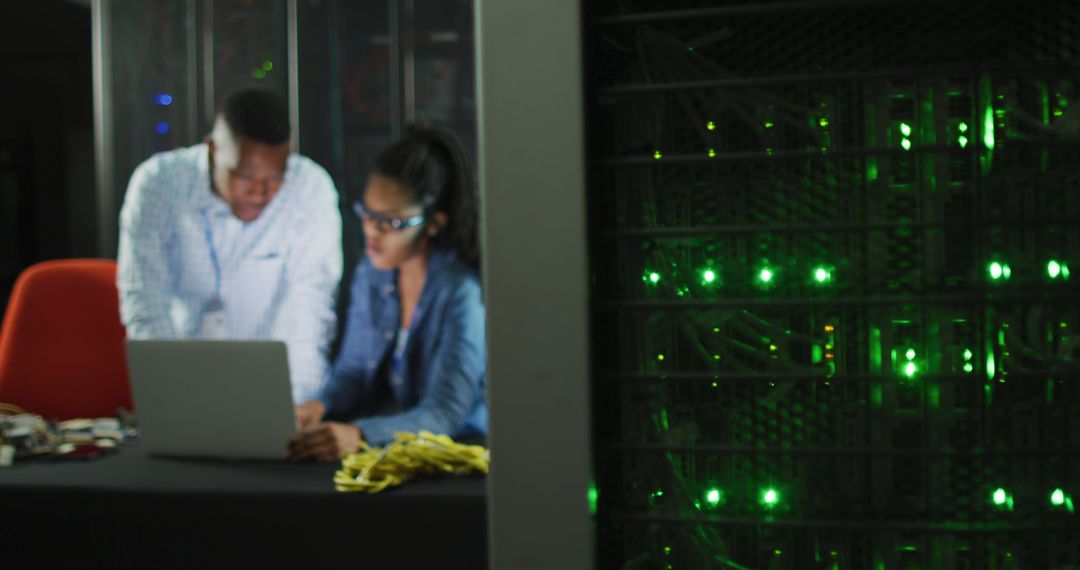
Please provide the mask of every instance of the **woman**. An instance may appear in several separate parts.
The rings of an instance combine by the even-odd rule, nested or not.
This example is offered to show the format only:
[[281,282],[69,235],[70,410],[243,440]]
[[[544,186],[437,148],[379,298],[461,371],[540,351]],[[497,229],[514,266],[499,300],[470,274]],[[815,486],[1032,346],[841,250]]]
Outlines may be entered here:
[[341,352],[329,380],[316,398],[296,407],[300,431],[289,440],[290,458],[334,461],[357,449],[361,441],[379,447],[392,441],[395,432],[425,430],[457,437],[486,434],[484,311],[478,273],[478,208],[475,184],[460,141],[446,130],[420,127],[380,154],[364,192],[355,207],[363,222],[367,256],[355,271]]

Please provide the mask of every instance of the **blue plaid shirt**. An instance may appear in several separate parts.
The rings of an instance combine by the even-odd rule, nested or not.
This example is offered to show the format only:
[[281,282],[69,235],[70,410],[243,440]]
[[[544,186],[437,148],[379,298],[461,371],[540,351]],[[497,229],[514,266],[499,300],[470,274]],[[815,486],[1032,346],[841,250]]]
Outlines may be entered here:
[[379,446],[389,443],[397,431],[416,432],[423,430],[458,437],[487,433],[486,380],[486,351],[483,301],[478,277],[450,251],[439,249],[430,255],[424,288],[414,312],[403,353],[400,374],[391,374],[391,364],[401,320],[396,271],[380,271],[365,260],[355,271],[344,337],[331,377],[319,395],[329,420],[351,421],[360,429],[367,443]]
[[121,314],[130,339],[204,337],[203,319],[211,312],[223,316],[222,328],[215,337],[233,339],[275,339],[287,342],[294,401],[301,402],[313,397],[328,375],[327,352],[335,330],[335,298],[342,271],[341,226],[337,192],[325,170],[307,158],[294,154],[288,157],[284,185],[256,220],[246,224],[234,216],[225,201],[211,189],[207,145],[200,144],[155,155],[140,165],[132,175],[121,211],[117,285],[120,292]]

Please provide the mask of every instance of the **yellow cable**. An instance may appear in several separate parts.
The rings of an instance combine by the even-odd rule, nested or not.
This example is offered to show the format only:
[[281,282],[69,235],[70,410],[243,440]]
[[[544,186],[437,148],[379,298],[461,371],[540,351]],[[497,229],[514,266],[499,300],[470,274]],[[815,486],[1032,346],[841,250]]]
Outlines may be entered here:
[[489,465],[489,452],[483,446],[458,444],[448,436],[422,431],[418,434],[400,432],[395,435],[395,440],[383,448],[375,448],[364,445],[359,452],[346,456],[342,461],[342,469],[334,474],[335,489],[342,492],[361,491],[375,493],[409,480],[418,475],[488,473]]
[[17,405],[0,402],[0,415],[14,415],[25,414],[27,411]]

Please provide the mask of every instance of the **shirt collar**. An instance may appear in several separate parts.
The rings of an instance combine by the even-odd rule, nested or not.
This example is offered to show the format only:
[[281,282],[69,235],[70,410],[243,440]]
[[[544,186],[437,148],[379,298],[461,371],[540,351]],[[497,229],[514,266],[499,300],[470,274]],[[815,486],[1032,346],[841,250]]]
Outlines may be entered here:
[[[429,255],[424,290],[428,290],[428,283],[433,283],[457,260],[457,253],[452,247],[434,247]],[[372,275],[371,282],[385,292],[390,292],[386,285],[395,285],[397,278],[397,270],[380,270],[371,265],[369,261],[364,260],[364,264]]]
[[453,248],[447,247],[435,247],[430,253],[428,261],[428,266],[427,271],[429,276],[441,274],[443,270],[451,264],[456,258],[456,252]]

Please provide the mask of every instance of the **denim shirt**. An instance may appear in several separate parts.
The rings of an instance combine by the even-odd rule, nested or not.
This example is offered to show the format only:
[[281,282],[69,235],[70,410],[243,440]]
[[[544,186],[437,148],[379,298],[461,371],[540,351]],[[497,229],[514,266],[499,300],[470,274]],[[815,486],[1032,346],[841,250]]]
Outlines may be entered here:
[[365,260],[355,270],[342,346],[330,378],[317,397],[326,407],[326,420],[350,421],[360,429],[365,440],[371,445],[382,446],[392,441],[395,431],[417,432],[421,430],[458,437],[487,434],[486,381],[486,350],[482,290],[475,272],[457,260],[453,251],[439,248],[430,253],[423,292],[414,311],[404,352],[402,374],[396,381],[389,381],[389,360],[392,356],[401,322],[400,300],[397,289],[397,270],[380,271]]

